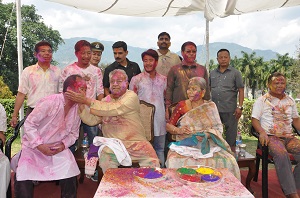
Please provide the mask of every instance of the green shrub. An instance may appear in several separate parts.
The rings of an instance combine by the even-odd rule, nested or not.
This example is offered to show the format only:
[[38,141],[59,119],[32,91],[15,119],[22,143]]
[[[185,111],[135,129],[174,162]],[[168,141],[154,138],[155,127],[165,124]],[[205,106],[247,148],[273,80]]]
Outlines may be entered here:
[[251,136],[251,125],[252,127],[251,120],[252,108],[255,101],[256,100],[252,100],[245,98],[243,105],[243,110],[241,118],[239,120],[238,127],[238,131],[245,135]]
[[[2,104],[6,111],[7,119],[7,132],[5,133],[6,137],[10,137],[13,134],[14,128],[13,129],[10,125],[11,116],[13,112],[14,108],[15,99],[0,99],[0,103]],[[27,107],[26,103],[27,104],[25,100],[24,105],[24,112],[26,112]]]

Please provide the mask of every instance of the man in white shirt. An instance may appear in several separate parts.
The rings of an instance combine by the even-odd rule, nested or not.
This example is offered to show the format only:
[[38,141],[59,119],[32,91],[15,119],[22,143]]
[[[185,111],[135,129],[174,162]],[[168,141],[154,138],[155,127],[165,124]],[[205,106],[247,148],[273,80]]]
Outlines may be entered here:
[[51,65],[52,57],[52,47],[50,43],[46,41],[41,41],[35,45],[35,49],[34,56],[39,60],[35,65],[29,66],[24,69],[22,73],[17,95],[16,97],[14,109],[10,123],[12,127],[15,127],[18,121],[18,114],[21,107],[25,99],[25,96],[27,96],[27,104],[28,108],[26,114],[27,117],[31,112],[39,100],[44,97],[58,92],[58,85],[60,73],[60,69],[58,67]]

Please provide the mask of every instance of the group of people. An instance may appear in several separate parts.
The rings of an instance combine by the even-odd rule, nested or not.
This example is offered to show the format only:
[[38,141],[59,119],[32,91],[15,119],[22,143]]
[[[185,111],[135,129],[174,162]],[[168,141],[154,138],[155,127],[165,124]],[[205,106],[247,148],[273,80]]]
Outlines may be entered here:
[[[144,68],[142,73],[138,64],[127,59],[127,44],[122,41],[115,42],[112,47],[115,62],[108,66],[103,73],[98,66],[104,47],[101,43],[81,40],[74,45],[77,62],[65,67],[62,71],[57,67],[50,64],[52,59],[52,46],[46,41],[37,43],[35,49],[37,64],[25,68],[22,74],[11,122],[11,126],[16,126],[18,113],[26,96],[28,106],[22,139],[22,149],[16,170],[15,191],[16,197],[33,197],[33,181],[60,180],[62,191],[62,197],[76,197],[76,177],[79,173],[73,154],[81,125],[88,136],[91,145],[95,136],[100,135],[99,123],[101,127],[101,137],[118,139],[122,143],[130,160],[138,160],[141,167],[157,167],[178,168],[189,165],[203,165],[218,168],[227,168],[240,180],[240,173],[236,160],[231,149],[235,144],[238,120],[242,116],[244,96],[244,87],[241,73],[230,65],[230,52],[226,49],[220,49],[217,54],[218,67],[209,74],[205,67],[196,62],[197,46],[192,41],[185,42],[181,48],[181,57],[170,51],[171,37],[166,31],[158,35],[157,50],[149,49],[141,54]],[[294,100],[284,93],[286,80],[283,74],[275,73],[268,80],[269,92],[257,100],[253,108],[252,118],[253,126],[260,134],[260,142],[268,145],[273,156],[280,183],[286,196],[297,197],[297,189],[300,189],[300,174],[296,166],[293,176],[287,153],[294,153],[298,161],[300,149],[299,140],[291,136],[291,123],[300,130],[300,123]],[[154,141],[152,145],[146,138],[140,115],[140,99],[156,106],[154,118]],[[104,147],[100,154],[99,165],[104,172],[110,168],[116,168],[121,164],[118,156],[111,147]],[[176,136],[176,141],[169,144],[169,153],[165,156],[167,132]],[[168,112],[171,105],[175,105],[172,112]]]

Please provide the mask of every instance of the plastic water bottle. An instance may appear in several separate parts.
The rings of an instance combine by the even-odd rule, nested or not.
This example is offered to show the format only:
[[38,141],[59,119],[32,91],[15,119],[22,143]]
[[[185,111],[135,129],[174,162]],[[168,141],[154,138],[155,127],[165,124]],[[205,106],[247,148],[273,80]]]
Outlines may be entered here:
[[240,152],[240,148],[239,145],[242,144],[242,139],[241,132],[239,132],[237,133],[236,142],[236,153],[239,153]]
[[88,149],[89,145],[87,133],[84,133],[84,137],[81,145],[82,146],[82,150],[84,154],[87,154],[88,153]]

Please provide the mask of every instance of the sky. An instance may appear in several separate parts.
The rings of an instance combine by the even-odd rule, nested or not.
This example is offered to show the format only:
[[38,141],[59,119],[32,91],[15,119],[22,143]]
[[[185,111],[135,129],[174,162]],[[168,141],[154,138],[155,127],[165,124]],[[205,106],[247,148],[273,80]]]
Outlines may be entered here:
[[[171,17],[137,17],[121,16],[106,14],[101,14],[89,11],[82,10],[55,3],[42,0],[22,0],[22,4],[31,5],[35,5],[38,14],[42,16],[45,24],[60,32],[62,38],[83,37],[90,37],[95,39],[115,42],[121,40],[125,41],[128,45],[143,48],[156,48],[157,37],[160,32],[167,31],[171,36],[171,45],[170,50],[175,52],[179,51],[182,44],[187,41],[192,41],[199,45],[205,45],[205,19],[202,13],[191,15]],[[215,18],[209,25],[210,33],[209,35],[210,43],[217,42],[224,42],[235,43],[253,49],[268,50],[272,50],[281,54],[289,53],[291,57],[295,57],[297,49],[300,45],[300,6],[295,7],[284,8],[267,11],[251,13],[223,18]],[[3,3],[14,2],[13,0],[3,0]]]

